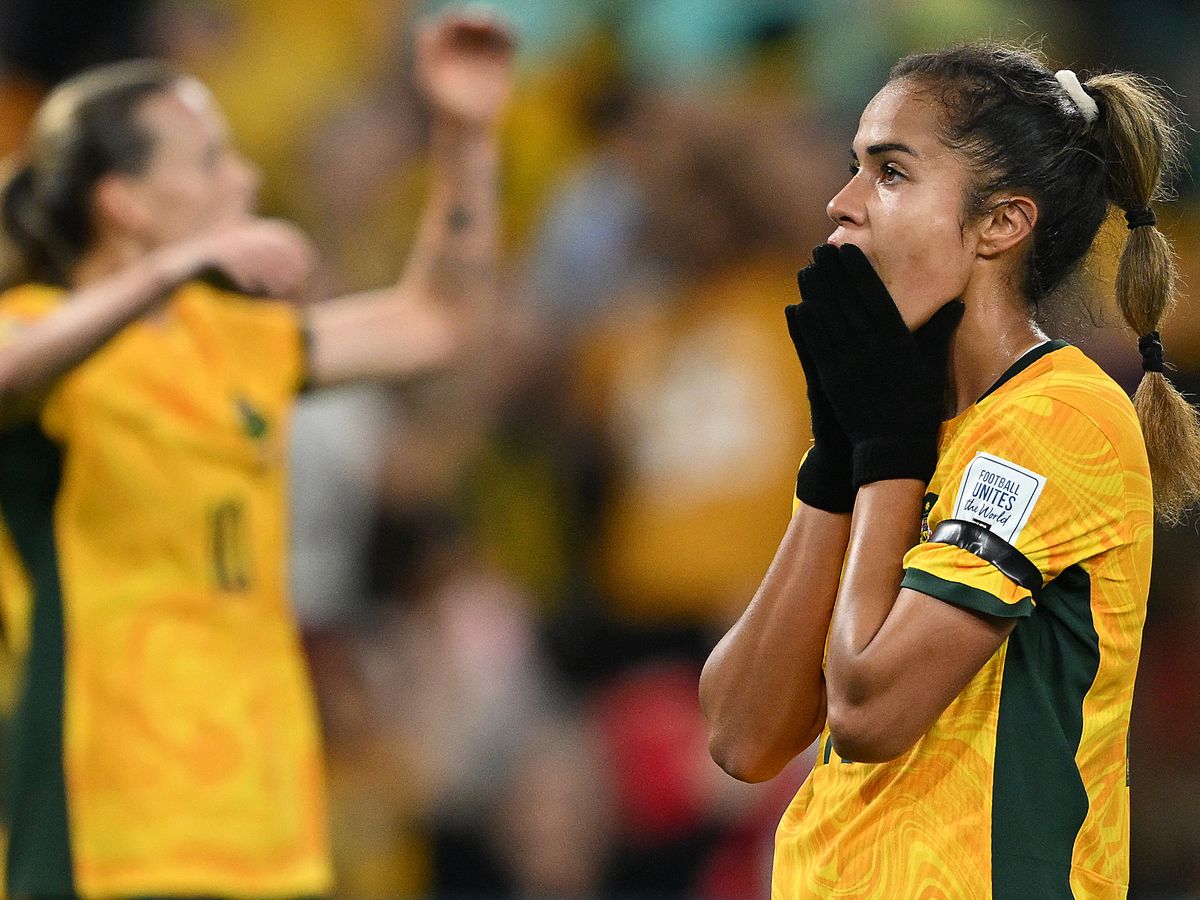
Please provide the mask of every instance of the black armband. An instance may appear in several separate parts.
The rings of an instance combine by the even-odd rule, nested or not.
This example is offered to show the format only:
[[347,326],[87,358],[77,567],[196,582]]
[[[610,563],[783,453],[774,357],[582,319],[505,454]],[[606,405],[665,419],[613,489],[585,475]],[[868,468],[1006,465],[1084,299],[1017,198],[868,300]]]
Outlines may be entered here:
[[1030,560],[1013,546],[985,527],[965,520],[947,519],[938,524],[928,541],[956,546],[991,564],[1018,585],[1028,590],[1036,597],[1042,586],[1041,573]]

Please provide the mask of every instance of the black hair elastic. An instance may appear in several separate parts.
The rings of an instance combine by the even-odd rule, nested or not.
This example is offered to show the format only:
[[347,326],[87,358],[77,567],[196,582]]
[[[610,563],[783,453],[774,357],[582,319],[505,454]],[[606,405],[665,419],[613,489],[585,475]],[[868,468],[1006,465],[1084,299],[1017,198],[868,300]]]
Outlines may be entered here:
[[1129,230],[1145,226],[1155,226],[1157,222],[1156,216],[1149,207],[1143,207],[1126,210],[1124,214],[1127,224]]
[[1154,330],[1139,338],[1138,346],[1142,357],[1142,369],[1147,372],[1164,372],[1164,363],[1163,346],[1159,332]]

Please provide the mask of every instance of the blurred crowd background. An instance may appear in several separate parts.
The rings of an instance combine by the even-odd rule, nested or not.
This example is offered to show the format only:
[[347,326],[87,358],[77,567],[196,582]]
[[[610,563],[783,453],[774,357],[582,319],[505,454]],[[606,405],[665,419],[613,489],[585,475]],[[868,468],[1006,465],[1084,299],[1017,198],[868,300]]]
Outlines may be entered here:
[[[1085,72],[1126,67],[1163,79],[1193,122],[1200,122],[1200,6],[1184,0],[494,0],[520,33],[518,92],[505,126],[503,180],[506,285],[503,314],[486,349],[453,376],[385,389],[339,389],[304,398],[293,431],[293,594],[306,641],[327,744],[338,898],[765,897],[774,825],[808,768],[804,757],[771,783],[746,787],[726,777],[709,761],[695,691],[704,656],[749,600],[787,523],[796,466],[809,437],[802,379],[782,320],[797,269],[830,231],[824,205],[844,181],[857,116],[900,54],[963,39],[992,37],[1040,44],[1055,63]],[[164,55],[212,86],[241,148],[263,169],[263,211],[299,221],[319,244],[329,292],[369,287],[394,279],[406,255],[423,197],[425,118],[410,73],[413,22],[440,4],[385,0],[3,0],[0,4],[0,153],[19,150],[29,115],[47,87],[87,65],[130,56]],[[1133,899],[1200,897],[1200,542],[1195,522],[1159,535],[1132,734]],[[1107,301],[1120,227],[1067,302],[1044,311],[1050,331],[1080,344],[1127,387],[1141,374],[1136,344]],[[1188,280],[1163,337],[1180,386],[1200,391],[1200,306],[1186,298],[1200,282],[1200,142],[1192,142],[1192,168],[1177,179],[1179,201],[1159,210]]]

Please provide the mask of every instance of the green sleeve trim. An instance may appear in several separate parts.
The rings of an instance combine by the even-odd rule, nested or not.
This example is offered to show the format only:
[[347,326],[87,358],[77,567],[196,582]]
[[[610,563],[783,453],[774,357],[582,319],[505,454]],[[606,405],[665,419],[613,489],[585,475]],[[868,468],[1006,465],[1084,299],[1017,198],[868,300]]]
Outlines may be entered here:
[[1006,603],[987,591],[945,579],[916,568],[908,568],[905,573],[900,586],[919,591],[953,605],[994,616],[1006,618],[1021,618],[1030,616],[1032,611],[1032,599],[1029,595],[1014,604]]

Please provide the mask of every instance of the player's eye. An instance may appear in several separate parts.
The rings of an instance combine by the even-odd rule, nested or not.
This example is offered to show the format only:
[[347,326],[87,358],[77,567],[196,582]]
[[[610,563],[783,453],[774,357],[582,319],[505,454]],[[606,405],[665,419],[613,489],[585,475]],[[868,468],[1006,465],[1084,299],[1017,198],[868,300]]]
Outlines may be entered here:
[[891,184],[905,177],[892,163],[886,163],[881,168],[880,181],[885,184]]

